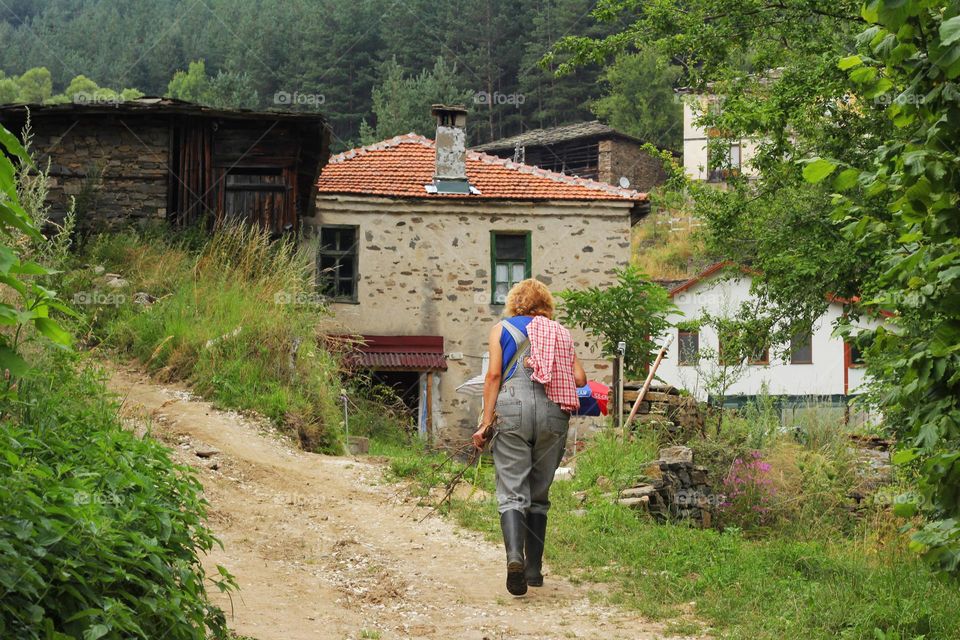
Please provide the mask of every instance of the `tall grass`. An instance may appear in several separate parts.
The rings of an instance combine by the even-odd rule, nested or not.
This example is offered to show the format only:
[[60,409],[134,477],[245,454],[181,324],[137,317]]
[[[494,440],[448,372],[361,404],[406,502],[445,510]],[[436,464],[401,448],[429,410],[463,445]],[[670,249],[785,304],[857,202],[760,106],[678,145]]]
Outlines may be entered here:
[[[119,274],[130,283],[124,300],[114,308],[88,309],[91,337],[133,357],[160,379],[189,381],[199,393],[229,408],[257,411],[293,431],[307,450],[340,453],[340,417],[337,402],[340,385],[336,360],[318,345],[317,323],[326,312],[314,293],[311,258],[288,242],[272,242],[267,233],[246,225],[222,228],[198,249],[169,235],[123,233],[97,238],[87,250],[86,262]],[[136,292],[145,292],[158,299],[150,305],[133,302]],[[99,286],[95,275],[88,271],[86,284],[74,282],[74,289]]]

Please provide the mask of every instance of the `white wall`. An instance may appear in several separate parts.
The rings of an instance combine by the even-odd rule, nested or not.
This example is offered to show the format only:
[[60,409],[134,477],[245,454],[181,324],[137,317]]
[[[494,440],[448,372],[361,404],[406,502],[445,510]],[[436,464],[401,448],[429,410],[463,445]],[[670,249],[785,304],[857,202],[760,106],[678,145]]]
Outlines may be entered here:
[[[832,336],[833,326],[842,313],[841,304],[831,304],[824,316],[815,323],[812,334],[812,364],[793,364],[777,355],[777,345],[770,349],[770,365],[744,365],[740,378],[727,390],[726,395],[753,395],[760,393],[765,382],[771,395],[836,395],[856,392],[857,387],[863,382],[863,370],[859,368],[847,368],[844,341]],[[674,302],[683,315],[670,316],[671,322],[698,319],[705,310],[716,316],[732,316],[743,301],[749,299],[750,278],[746,276],[730,277],[718,274],[675,295]],[[672,329],[674,340],[666,357],[658,370],[657,375],[671,385],[688,390],[699,399],[706,400],[709,391],[704,388],[703,376],[717,370],[716,360],[702,360],[698,366],[679,365],[679,348],[676,329]],[[708,326],[700,330],[700,349],[716,353],[718,346],[717,334]],[[845,371],[848,377],[845,385]]]
[[[697,120],[705,113],[710,97],[706,96],[686,95],[683,99],[683,161],[685,172],[691,179],[700,180],[708,180],[708,135],[705,129],[697,124]],[[757,142],[749,139],[738,140],[741,148],[741,172],[749,177],[757,174],[751,163],[757,151]]]

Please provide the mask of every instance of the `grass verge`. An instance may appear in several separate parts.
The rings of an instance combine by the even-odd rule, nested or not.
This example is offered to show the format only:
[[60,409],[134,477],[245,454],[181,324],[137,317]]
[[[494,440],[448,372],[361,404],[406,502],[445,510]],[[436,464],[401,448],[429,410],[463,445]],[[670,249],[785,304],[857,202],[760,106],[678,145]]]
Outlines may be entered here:
[[[718,637],[780,640],[788,636],[807,639],[960,638],[960,593],[954,580],[934,575],[895,538],[879,541],[864,528],[859,535],[803,539],[776,535],[761,539],[747,539],[737,530],[700,530],[681,525],[660,525],[604,496],[605,491],[636,475],[639,463],[656,457],[657,441],[651,437],[626,444],[602,434],[577,456],[575,478],[554,483],[546,555],[551,571],[574,580],[609,584],[611,601],[638,610],[651,618],[676,620],[693,609],[693,615]],[[443,484],[458,467],[437,468],[438,457],[423,454],[419,447],[390,445],[374,449],[389,458],[394,475],[412,480],[417,491],[424,495],[433,487]],[[493,501],[454,500],[443,510],[461,524],[496,539],[500,529]],[[488,459],[478,478],[479,487],[493,495],[493,473]],[[674,631],[693,632],[696,623],[685,619]],[[582,504],[578,492],[587,492]]]

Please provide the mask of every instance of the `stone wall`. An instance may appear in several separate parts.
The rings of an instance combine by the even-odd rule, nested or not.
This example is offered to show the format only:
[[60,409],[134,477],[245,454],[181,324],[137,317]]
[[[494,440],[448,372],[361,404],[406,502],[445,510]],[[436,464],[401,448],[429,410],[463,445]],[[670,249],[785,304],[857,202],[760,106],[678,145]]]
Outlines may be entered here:
[[48,199],[55,219],[61,217],[71,196],[77,200],[78,222],[82,228],[98,228],[114,226],[123,222],[140,222],[152,219],[164,219],[166,215],[169,156],[169,135],[167,126],[140,126],[128,128],[118,120],[105,118],[94,123],[88,120],[64,122],[34,121],[32,151],[43,165],[50,158],[50,188]]
[[[685,441],[690,435],[703,433],[706,415],[705,408],[693,396],[680,394],[677,389],[667,386],[651,386],[638,410],[633,428],[642,428],[646,426],[658,429],[663,435]],[[629,413],[639,393],[640,383],[624,383],[624,412]]]
[[599,180],[618,186],[620,177],[625,176],[630,180],[630,188],[645,192],[666,180],[666,174],[660,160],[640,148],[637,143],[615,139],[608,139],[599,141]]
[[[490,327],[503,316],[503,307],[491,304],[490,231],[530,231],[532,240],[532,273],[555,291],[573,287],[606,286],[615,283],[615,270],[629,262],[629,203],[513,203],[412,200],[324,195],[317,198],[317,217],[305,220],[307,228],[324,223],[360,226],[358,303],[333,303],[334,318],[327,330],[376,335],[441,335],[447,354],[463,354],[462,359],[448,359],[448,371],[441,373],[433,429],[442,441],[464,440],[476,425],[481,400],[456,393],[456,387],[480,372]],[[610,365],[579,330],[572,330],[590,379],[609,381]]]
[[708,528],[713,524],[714,497],[709,485],[706,467],[695,465],[692,448],[682,446],[672,446],[660,450],[659,459],[648,464],[635,485],[620,491],[617,501],[625,506],[646,511],[659,521],[685,521],[699,527]]

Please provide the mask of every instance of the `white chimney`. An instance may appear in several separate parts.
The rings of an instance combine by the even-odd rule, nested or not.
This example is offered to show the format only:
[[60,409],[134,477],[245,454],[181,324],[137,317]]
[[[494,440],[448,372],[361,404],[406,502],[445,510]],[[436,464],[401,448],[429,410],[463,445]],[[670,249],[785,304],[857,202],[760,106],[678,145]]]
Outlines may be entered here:
[[454,193],[467,194],[472,192],[466,176],[466,120],[467,112],[464,105],[451,105],[433,104],[431,111],[437,122],[435,141],[435,170],[433,186],[437,193]]

